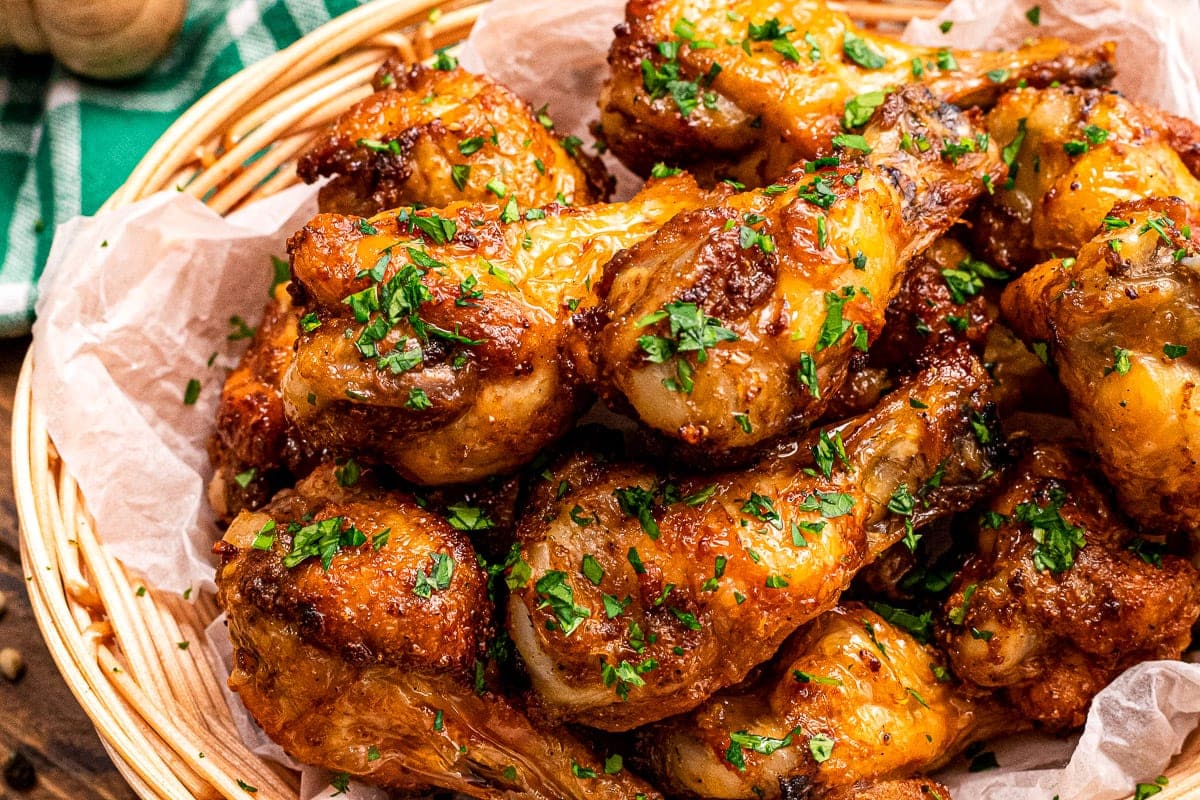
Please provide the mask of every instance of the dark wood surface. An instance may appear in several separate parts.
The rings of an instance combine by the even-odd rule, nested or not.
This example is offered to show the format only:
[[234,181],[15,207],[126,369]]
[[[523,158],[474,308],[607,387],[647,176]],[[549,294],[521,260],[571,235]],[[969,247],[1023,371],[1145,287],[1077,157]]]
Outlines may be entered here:
[[135,796],[110,761],[89,720],[65,684],[47,650],[31,611],[18,550],[18,523],[13,495],[10,440],[11,413],[18,374],[29,340],[0,340],[0,587],[8,601],[7,613],[0,617],[0,648],[13,647],[20,651],[27,667],[23,678],[15,684],[0,677],[0,765],[16,750],[31,761],[38,779],[34,788],[19,792],[0,780],[0,800],[89,800],[133,800]]

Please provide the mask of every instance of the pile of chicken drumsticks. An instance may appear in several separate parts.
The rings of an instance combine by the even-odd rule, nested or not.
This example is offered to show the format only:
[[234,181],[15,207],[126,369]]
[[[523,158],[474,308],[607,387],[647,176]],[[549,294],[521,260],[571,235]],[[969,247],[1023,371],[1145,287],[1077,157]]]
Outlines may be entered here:
[[[997,734],[1078,729],[1096,692],[1142,660],[1180,658],[1200,611],[1200,576],[1190,562],[1200,514],[1200,238],[1200,127],[1108,91],[1114,51],[1043,38],[1010,53],[913,47],[856,26],[819,0],[630,0],[610,51],[611,75],[599,101],[598,143],[648,180],[633,199],[615,203],[603,164],[526,101],[442,53],[432,66],[385,63],[370,94],[318,137],[297,165],[304,181],[322,178],[321,212],[289,240],[291,282],[278,286],[245,356],[225,385],[212,444],[211,505],[228,524],[217,581],[236,655],[230,683],[262,728],[294,758],[412,797],[443,789],[479,798],[850,798],[950,800],[947,788],[923,775]],[[597,402],[625,419],[623,431],[578,421]]]

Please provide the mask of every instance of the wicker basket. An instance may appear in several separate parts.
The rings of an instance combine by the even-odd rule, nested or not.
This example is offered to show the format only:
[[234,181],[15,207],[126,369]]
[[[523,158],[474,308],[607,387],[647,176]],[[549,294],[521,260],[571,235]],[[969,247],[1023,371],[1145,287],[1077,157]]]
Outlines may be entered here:
[[[21,530],[21,554],[35,616],[51,652],[73,694],[87,712],[120,771],[142,798],[247,798],[240,782],[255,787],[259,798],[295,798],[298,794],[298,775],[256,757],[242,746],[220,689],[225,676],[214,671],[205,652],[204,629],[219,612],[211,596],[186,599],[141,585],[100,545],[79,489],[56,455],[31,390],[31,360],[25,360],[13,413],[13,470]],[[249,67],[201,99],[162,136],[104,208],[129,204],[166,187],[181,186],[221,214],[296,183],[292,162],[317,130],[366,94],[376,65],[395,51],[412,61],[430,57],[434,49],[464,39],[485,3],[472,0],[379,0],[337,19],[283,51]],[[863,0],[838,4],[864,22],[888,24],[934,13],[944,0]],[[1200,738],[1194,736],[1169,775],[1171,782],[1161,799],[1200,796]],[[198,645],[181,650],[181,640]]]

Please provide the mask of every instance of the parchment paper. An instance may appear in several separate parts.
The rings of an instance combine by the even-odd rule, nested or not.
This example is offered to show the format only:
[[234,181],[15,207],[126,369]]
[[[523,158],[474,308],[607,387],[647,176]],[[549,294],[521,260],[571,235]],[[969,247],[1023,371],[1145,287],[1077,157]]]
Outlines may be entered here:
[[[245,344],[228,340],[230,315],[257,324],[271,279],[270,255],[283,255],[285,239],[315,212],[315,190],[301,186],[222,219],[196,201],[172,191],[94,218],[77,218],[59,228],[41,284],[34,335],[34,391],[58,451],[82,487],[102,539],[117,557],[162,589],[212,586],[211,542],[219,535],[203,495],[209,473],[205,450],[222,381]],[[1200,721],[1200,665],[1158,661],[1133,668],[1097,696],[1078,747],[1067,741],[1024,736],[995,745],[1000,769],[982,773],[949,770],[943,777],[962,799],[1114,800],[1131,793],[1134,783],[1154,779]],[[1119,86],[1133,97],[1200,119],[1200,0],[1047,0],[1041,3],[1041,25],[1035,29],[1023,15],[1032,2],[1003,0],[955,0],[943,16],[957,22],[946,35],[933,23],[912,23],[908,38],[936,45],[993,47],[1013,45],[1032,35],[1056,35],[1082,42],[1111,38],[1118,41]],[[574,133],[588,142],[612,27],[622,18],[623,0],[497,0],[485,11],[461,56],[464,67],[489,72],[535,104],[549,103],[561,134]],[[246,744],[264,756],[291,763],[254,725],[231,693],[230,702]],[[229,669],[230,646],[220,620],[207,630],[206,654]],[[303,799],[332,795],[328,772],[304,770]],[[626,197],[638,181],[608,158]],[[379,791],[352,784],[349,800],[381,800]],[[182,403],[190,379],[200,380],[201,391],[194,406]]]

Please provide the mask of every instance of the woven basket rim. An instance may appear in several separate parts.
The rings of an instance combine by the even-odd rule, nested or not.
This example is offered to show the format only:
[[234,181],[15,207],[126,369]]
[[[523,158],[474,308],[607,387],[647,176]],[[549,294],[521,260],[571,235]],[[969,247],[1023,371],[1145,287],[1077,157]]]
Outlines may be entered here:
[[[247,752],[238,739],[219,687],[226,677],[213,669],[200,646],[182,650],[173,644],[184,639],[204,644],[203,628],[218,613],[211,595],[189,601],[141,585],[99,543],[77,485],[56,456],[32,391],[32,351],[23,362],[16,391],[12,421],[12,470],[18,512],[20,552],[35,619],[64,681],[95,726],[105,749],[135,792],[145,800],[248,797],[240,781],[258,787],[257,797],[298,796],[296,776]],[[397,52],[411,61],[430,57],[434,48],[462,40],[488,0],[375,0],[330,21],[288,47],[242,70],[203,96],[169,127],[100,210],[121,207],[174,184],[222,213],[297,182],[290,162],[315,129],[365,93],[371,73],[387,53]],[[934,14],[948,0],[847,0],[830,3],[858,17],[893,22]],[[1167,774],[1172,781],[1160,798],[1200,797],[1200,735],[1194,734]],[[270,153],[246,168],[244,156],[269,145]],[[427,13],[442,5],[449,9],[432,23]]]

